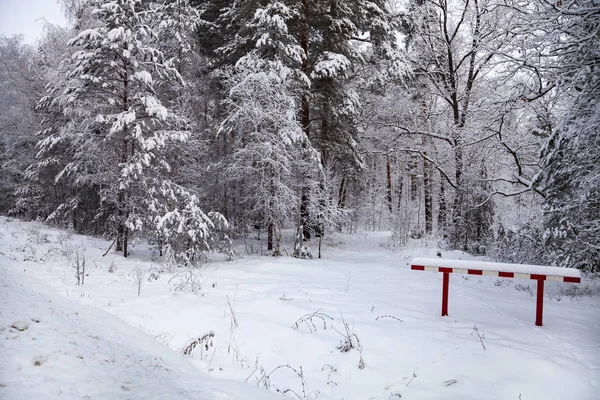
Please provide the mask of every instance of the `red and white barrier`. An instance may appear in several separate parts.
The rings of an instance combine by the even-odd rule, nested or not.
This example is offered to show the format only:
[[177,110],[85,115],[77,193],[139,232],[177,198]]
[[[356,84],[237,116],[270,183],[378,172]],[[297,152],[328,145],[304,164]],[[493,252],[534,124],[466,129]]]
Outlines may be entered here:
[[411,261],[411,269],[421,271],[439,272],[443,273],[442,301],[442,316],[448,316],[448,299],[449,277],[451,273],[507,278],[531,279],[537,280],[536,325],[542,327],[543,311],[543,303],[544,281],[553,281],[575,283],[581,283],[580,270],[573,269],[519,264],[498,263],[473,261],[435,259],[425,258],[416,258]]

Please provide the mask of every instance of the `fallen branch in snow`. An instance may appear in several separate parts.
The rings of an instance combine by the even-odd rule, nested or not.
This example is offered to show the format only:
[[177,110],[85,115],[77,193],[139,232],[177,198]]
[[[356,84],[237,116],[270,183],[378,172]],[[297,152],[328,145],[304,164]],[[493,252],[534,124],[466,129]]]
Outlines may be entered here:
[[480,334],[478,329],[477,326],[474,326],[473,329],[475,333],[476,333],[479,338],[481,345],[482,346],[485,351],[486,349],[483,339],[485,338],[485,336]]
[[115,238],[110,245],[106,251],[102,256],[103,257],[107,255],[108,254],[115,243],[117,239],[118,238]]
[[412,376],[408,382],[407,381],[406,387],[408,387],[410,383],[411,383],[413,379],[417,377],[417,375],[413,372]]
[[289,302],[293,301],[293,298],[289,297],[286,297],[285,293],[284,295],[283,293],[282,297],[278,298],[282,301]]

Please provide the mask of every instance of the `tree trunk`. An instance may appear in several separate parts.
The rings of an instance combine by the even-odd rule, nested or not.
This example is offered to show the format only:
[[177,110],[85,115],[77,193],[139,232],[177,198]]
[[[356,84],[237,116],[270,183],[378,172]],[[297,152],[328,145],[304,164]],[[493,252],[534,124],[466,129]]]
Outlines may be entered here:
[[306,186],[302,188],[301,202],[300,209],[300,222],[303,228],[303,237],[305,240],[309,240],[311,236],[310,234],[310,230],[308,226],[309,214],[308,205],[309,207],[309,190]]
[[[124,258],[128,256],[128,231],[125,224],[129,216],[128,207],[126,203],[128,199],[127,194],[124,189],[119,188],[117,196],[118,218],[117,237],[117,251],[123,251]],[[126,113],[129,109],[129,75],[128,62],[123,58],[123,90],[122,97],[123,101],[122,106],[122,110]],[[129,152],[128,128],[126,124],[122,130],[123,138],[121,153],[121,163],[124,165],[128,160]],[[133,143],[131,151],[133,156]],[[116,178],[120,181],[120,178]]]
[[410,179],[410,201],[417,201],[418,187],[418,178],[417,174],[418,164],[417,155],[410,153],[408,167]]
[[[433,225],[433,201],[432,197],[431,170],[431,166],[428,161],[424,160],[423,165],[424,204],[425,208],[424,212],[425,214],[425,234],[431,234]],[[427,156],[427,151],[423,153]]]
[[[463,205],[464,207],[464,187],[462,182],[463,164],[463,159],[462,142],[459,135],[457,134],[454,141],[455,171],[455,176],[456,186],[452,208],[452,227],[453,229],[452,240],[454,248],[459,248],[459,244],[463,231],[469,228],[464,225]],[[456,131],[460,131],[460,127],[456,127]]]
[[401,214],[402,199],[404,186],[404,174],[401,174],[403,175],[399,176],[398,181],[396,188],[397,204],[397,210],[398,214]]
[[127,258],[129,254],[128,249],[128,230],[129,229],[125,228],[123,234],[123,255],[126,259]]
[[387,177],[386,181],[387,183],[386,187],[388,206],[389,212],[392,213],[393,211],[392,185],[392,182],[390,158],[389,154],[386,154],[386,169]]
[[[304,20],[300,32],[300,45],[305,54],[301,67],[303,72],[309,76],[310,74],[310,67],[308,62],[309,38],[308,16],[309,10],[309,0],[303,0],[303,8]],[[303,228],[303,235],[305,240],[310,239],[309,218],[309,204],[310,200],[309,195],[309,188],[305,185],[302,189],[300,209],[300,223]],[[307,138],[310,138],[310,112],[309,93],[307,93],[302,97],[301,106],[301,126]]]
[[274,237],[275,241],[273,255],[275,257],[281,256],[281,255],[282,233],[280,228],[276,222],[273,229],[274,231]]
[[338,208],[343,209],[345,208],[346,200],[346,177],[344,176],[343,175],[340,185],[338,197]]
[[[122,251],[126,252],[126,248],[125,233],[126,230],[125,225],[125,203],[126,197],[124,189],[119,189],[117,196],[117,238],[116,251]],[[127,161],[128,153],[128,141],[124,139],[122,146],[121,163],[125,163]]]
[[440,187],[439,196],[438,225],[438,230],[441,232],[446,229],[447,221],[447,205],[445,195],[445,185],[444,181],[442,177],[440,177]]
[[121,212],[119,212],[119,220],[117,228],[117,232],[116,249],[117,252],[123,251],[123,246],[124,230],[124,226],[121,222]]
[[274,226],[273,221],[271,217],[269,217],[269,221],[267,227],[267,250],[272,252],[273,248],[273,234]]

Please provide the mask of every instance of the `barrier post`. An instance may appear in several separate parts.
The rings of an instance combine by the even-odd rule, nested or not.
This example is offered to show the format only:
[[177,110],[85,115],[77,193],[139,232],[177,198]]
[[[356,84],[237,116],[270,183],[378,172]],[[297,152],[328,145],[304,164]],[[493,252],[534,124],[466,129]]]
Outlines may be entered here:
[[444,272],[443,275],[442,299],[442,310],[441,315],[444,316],[448,316],[448,308],[449,286],[449,277],[450,273],[448,272]]
[[537,291],[536,318],[535,325],[538,326],[542,326],[543,312],[544,287],[544,280],[542,279],[537,279],[538,284],[537,285]]

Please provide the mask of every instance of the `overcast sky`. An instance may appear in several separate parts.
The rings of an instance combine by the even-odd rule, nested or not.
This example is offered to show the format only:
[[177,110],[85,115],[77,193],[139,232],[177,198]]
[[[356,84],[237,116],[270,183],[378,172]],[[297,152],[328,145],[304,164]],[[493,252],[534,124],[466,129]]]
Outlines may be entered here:
[[59,6],[56,0],[0,0],[0,34],[6,35],[23,34],[25,42],[32,43],[41,36],[44,19],[53,24],[66,25],[65,20],[62,14]]

